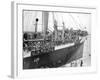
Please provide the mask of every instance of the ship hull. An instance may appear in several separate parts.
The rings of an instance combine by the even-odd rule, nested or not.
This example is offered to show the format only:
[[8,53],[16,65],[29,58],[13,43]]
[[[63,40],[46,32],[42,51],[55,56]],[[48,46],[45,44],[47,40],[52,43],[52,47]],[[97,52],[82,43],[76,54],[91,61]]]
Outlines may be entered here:
[[[50,53],[46,53],[44,54],[31,57],[24,58],[23,61],[23,69],[29,69],[44,68],[52,68],[59,67],[71,62],[72,61],[76,60],[80,58],[82,58],[83,54],[83,50],[84,42],[82,43],[76,44],[72,46],[67,47],[60,49],[54,51]],[[35,63],[35,60],[39,60],[37,61]]]

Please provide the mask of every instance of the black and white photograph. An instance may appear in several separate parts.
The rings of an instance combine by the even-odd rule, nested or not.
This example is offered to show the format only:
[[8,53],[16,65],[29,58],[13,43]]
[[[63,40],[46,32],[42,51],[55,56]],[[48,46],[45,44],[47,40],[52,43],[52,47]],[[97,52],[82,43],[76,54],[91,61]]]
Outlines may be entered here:
[[67,5],[41,4],[35,4],[33,1],[32,3],[28,2],[13,2],[12,5],[12,15],[11,13],[12,19],[12,43],[11,64],[11,73],[12,77],[17,78],[40,77],[64,75],[66,76],[70,74],[74,74],[87,73],[96,72],[97,70],[97,45],[95,45],[96,40],[95,36],[96,38],[97,27],[96,29],[97,24],[96,17],[97,17],[96,8],[94,7],[82,6],[76,5],[71,5],[65,4]]
[[73,12],[55,11],[36,10],[31,10],[23,9],[22,14],[22,36],[23,34],[22,44],[23,46],[22,51],[23,67],[24,70],[33,69],[41,69],[56,68],[60,68],[79,67],[90,67],[91,65],[91,13],[81,12]]

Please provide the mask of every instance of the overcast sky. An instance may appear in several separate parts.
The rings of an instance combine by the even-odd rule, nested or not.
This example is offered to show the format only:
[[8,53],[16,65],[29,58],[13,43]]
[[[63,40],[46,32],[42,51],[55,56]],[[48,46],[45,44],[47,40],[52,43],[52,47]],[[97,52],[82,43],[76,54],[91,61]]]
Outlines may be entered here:
[[[58,24],[60,30],[61,26],[63,26],[62,22],[66,23],[65,24],[66,29],[67,28],[80,29],[84,29],[86,26],[86,30],[90,33],[90,29],[91,25],[90,26],[91,22],[91,14],[76,13],[68,13],[58,12],[54,12],[54,18],[57,20]],[[35,22],[35,19],[38,18],[39,18],[39,23],[38,21],[39,26],[38,24],[38,30],[36,31],[42,31],[42,11],[24,11],[24,19],[23,17],[24,21],[24,31],[34,31],[35,29],[35,24],[34,26]],[[49,20],[48,27],[49,29],[53,31],[54,30],[53,27],[53,23],[54,25],[53,20],[53,16],[52,12],[49,12],[49,18],[48,22]]]

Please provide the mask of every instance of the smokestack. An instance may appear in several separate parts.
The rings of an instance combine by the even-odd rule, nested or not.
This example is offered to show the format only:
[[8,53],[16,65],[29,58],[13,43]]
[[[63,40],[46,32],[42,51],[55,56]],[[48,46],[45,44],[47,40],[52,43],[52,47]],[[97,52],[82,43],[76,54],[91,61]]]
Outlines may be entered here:
[[42,17],[43,15],[43,29],[44,39],[46,37],[46,33],[48,28],[48,15],[49,15],[47,11],[44,11]]

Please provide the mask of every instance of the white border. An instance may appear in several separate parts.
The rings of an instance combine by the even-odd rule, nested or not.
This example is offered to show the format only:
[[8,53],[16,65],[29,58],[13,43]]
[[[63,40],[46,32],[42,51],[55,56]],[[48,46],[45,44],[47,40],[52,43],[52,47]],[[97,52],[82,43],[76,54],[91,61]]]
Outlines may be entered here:
[[[13,6],[13,11],[12,15],[13,13],[12,24],[13,22],[12,26],[14,26],[12,33],[13,32],[12,38],[13,36],[13,48],[14,46],[12,53],[12,77],[16,78],[19,77],[21,78],[26,77],[38,77],[42,76],[57,75],[62,75],[76,73],[82,73],[91,72],[95,72],[97,68],[96,67],[96,56],[95,49],[96,51],[95,46],[96,46],[95,43],[95,31],[93,31],[97,29],[95,29],[96,23],[96,8],[91,8],[81,7],[61,6],[47,5],[49,6],[45,5],[28,4],[22,3],[16,3],[14,2],[12,6]],[[39,10],[54,11],[69,12],[76,12],[87,13],[91,13],[92,18],[91,19],[91,35],[92,33],[91,38],[91,60],[92,64],[91,67],[74,68],[70,67],[72,68],[61,68],[57,69],[59,68],[49,69],[39,69],[23,70],[22,59],[22,11],[23,9],[32,10]]]

